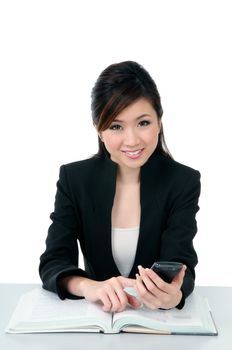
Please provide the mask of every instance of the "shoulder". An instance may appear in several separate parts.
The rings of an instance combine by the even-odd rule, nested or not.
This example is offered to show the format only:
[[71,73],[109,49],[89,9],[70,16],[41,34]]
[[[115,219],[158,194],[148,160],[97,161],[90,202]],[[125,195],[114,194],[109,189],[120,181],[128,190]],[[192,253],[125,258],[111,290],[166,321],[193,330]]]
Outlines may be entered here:
[[77,161],[65,164],[60,167],[59,181],[65,185],[69,187],[69,190],[79,194],[90,193],[95,193],[98,189],[102,189],[102,186],[108,186],[114,182],[113,180],[116,175],[116,163],[105,159],[104,157],[92,157],[87,159]]
[[60,169],[60,173],[65,173],[66,176],[70,179],[74,178],[76,179],[81,178],[85,178],[91,176],[92,176],[96,173],[97,169],[101,169],[101,159],[97,158],[92,157],[92,158],[85,159],[61,165]]
[[90,158],[70,163],[62,165],[60,168],[60,179],[63,179],[71,184],[73,184],[76,186],[83,186],[86,188],[100,185],[105,182],[113,182],[113,180],[116,175],[117,165],[113,162],[105,157],[94,157],[96,156]]
[[100,159],[98,158],[91,157],[93,158],[89,158],[77,161],[72,162],[62,165],[66,170],[70,172],[75,171],[84,171],[89,169],[94,168],[99,165]]
[[154,154],[149,160],[143,170],[142,175],[142,179],[144,183],[148,183],[152,186],[154,186],[159,189],[165,193],[171,191],[175,193],[181,192],[184,188],[194,188],[192,187],[200,188],[200,172],[197,170],[187,165],[181,163],[177,161],[162,155]]
[[159,159],[160,166],[163,171],[164,172],[170,176],[181,177],[179,178],[188,177],[200,177],[200,172],[197,170],[187,165],[181,163],[177,161],[167,157],[163,156],[162,155]]
[[196,199],[200,194],[201,185],[200,182],[201,175],[199,171],[187,165],[181,163],[169,158],[165,157],[161,157],[159,160],[160,170],[161,175],[162,173],[161,179],[162,187],[174,194],[178,195],[182,193],[182,195],[188,193],[192,196],[194,194],[196,195]]

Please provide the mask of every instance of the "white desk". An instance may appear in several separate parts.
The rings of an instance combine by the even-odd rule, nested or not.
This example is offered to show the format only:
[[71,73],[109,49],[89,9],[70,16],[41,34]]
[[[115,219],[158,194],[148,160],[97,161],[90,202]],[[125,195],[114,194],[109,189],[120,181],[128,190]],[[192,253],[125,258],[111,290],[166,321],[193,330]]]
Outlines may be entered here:
[[37,285],[29,284],[0,284],[0,346],[1,350],[73,350],[85,349],[83,350],[117,350],[121,349],[132,350],[176,350],[232,350],[232,287],[196,287],[197,291],[208,298],[219,334],[218,336],[190,336],[139,334],[85,334],[71,333],[67,334],[63,333],[55,334],[5,334],[4,330],[8,322],[21,294],[35,287]]

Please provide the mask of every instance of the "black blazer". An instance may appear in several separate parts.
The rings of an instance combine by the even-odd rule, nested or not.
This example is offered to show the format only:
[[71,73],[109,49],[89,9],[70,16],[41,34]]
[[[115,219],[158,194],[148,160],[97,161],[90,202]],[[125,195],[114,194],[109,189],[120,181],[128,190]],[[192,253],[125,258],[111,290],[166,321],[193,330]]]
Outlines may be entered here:
[[[56,195],[54,212],[50,216],[52,223],[49,229],[46,241],[46,249],[41,257],[39,271],[45,289],[56,292],[61,299],[72,296],[65,294],[59,287],[58,282],[60,278],[72,275],[85,276],[99,281],[120,275],[112,255],[111,242],[111,214],[115,192],[117,168],[117,164],[105,155],[99,158],[91,158],[61,166]],[[182,291],[185,298],[191,293],[194,287],[195,274],[194,269],[197,263],[197,256],[193,246],[193,239],[197,231],[195,216],[199,208],[198,203],[200,192],[200,173],[175,161],[154,152],[147,162],[142,166],[140,174],[140,195],[141,209],[140,230],[135,260],[129,277],[134,278],[139,264],[145,267],[151,267],[154,261],[162,260],[169,261],[180,261],[187,265]],[[78,240],[84,257],[85,271],[78,267]]]

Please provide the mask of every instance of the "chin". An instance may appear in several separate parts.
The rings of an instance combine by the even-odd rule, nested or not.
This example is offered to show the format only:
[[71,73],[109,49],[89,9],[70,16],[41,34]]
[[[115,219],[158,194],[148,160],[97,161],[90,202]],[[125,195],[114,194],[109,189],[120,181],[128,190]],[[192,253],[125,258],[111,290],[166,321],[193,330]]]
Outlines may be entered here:
[[132,169],[136,169],[141,167],[147,162],[147,158],[146,160],[140,160],[132,162],[126,162],[128,163],[122,162],[121,161],[121,165],[125,166]]

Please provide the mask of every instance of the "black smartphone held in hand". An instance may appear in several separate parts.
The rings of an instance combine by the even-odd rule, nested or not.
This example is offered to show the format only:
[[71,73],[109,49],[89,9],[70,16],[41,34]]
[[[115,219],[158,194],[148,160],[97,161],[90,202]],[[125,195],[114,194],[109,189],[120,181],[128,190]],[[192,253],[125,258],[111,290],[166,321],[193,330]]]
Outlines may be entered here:
[[157,262],[156,262],[152,265],[151,269],[159,275],[165,282],[170,283],[171,283],[173,279],[178,273],[181,269],[183,265],[182,263],[177,262],[159,261]]

